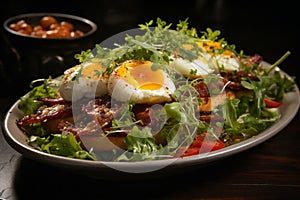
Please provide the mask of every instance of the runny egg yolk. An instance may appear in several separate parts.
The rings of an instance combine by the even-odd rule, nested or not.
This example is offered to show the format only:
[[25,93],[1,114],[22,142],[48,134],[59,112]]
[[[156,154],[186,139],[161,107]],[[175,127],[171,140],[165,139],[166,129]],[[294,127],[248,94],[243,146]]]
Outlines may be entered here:
[[[186,76],[192,77],[201,77],[205,76],[215,70],[222,69],[228,71],[235,71],[239,70],[240,64],[238,60],[232,51],[228,49],[222,50],[223,47],[221,43],[216,41],[212,41],[206,40],[208,41],[198,41],[197,43],[198,47],[203,50],[199,53],[199,57],[191,62],[184,60],[175,58],[173,63],[171,63],[171,66],[181,73]],[[194,48],[191,44],[187,44],[183,46],[185,49],[190,50]],[[191,76],[190,71],[197,71]]]
[[[202,41],[197,43],[199,46],[200,47],[209,53],[212,54],[214,49],[220,50],[221,48],[222,50],[222,44],[220,42],[210,41]],[[229,50],[226,49],[222,54],[227,56],[231,56],[233,53]]]
[[106,75],[103,76],[102,74],[104,70],[100,62],[88,62],[86,63],[82,63],[81,65],[77,65],[65,71],[63,79],[59,89],[61,96],[67,101],[76,101],[84,97],[91,98],[101,96],[107,93],[107,88],[108,76]]
[[102,66],[102,64],[100,63],[91,63],[87,65],[82,68],[81,77],[86,78],[88,78],[92,80],[96,80],[100,78],[98,77],[102,75],[101,72],[103,71]]
[[123,102],[130,100],[136,103],[145,104],[152,104],[150,105],[167,102],[172,102],[172,95],[176,88],[174,83],[167,73],[161,69],[153,70],[151,61],[135,60],[127,60],[118,66],[110,75],[108,83],[108,93],[113,97],[111,98]]
[[[200,48],[206,53],[208,53],[212,55],[213,54],[213,50],[221,50],[222,48],[222,44],[220,42],[212,41],[198,41],[197,43]],[[230,50],[227,49],[223,52],[222,53],[223,55],[230,56],[233,54]],[[194,47],[191,45],[184,45],[184,48],[188,50],[190,50]]]
[[130,84],[134,86],[135,88],[143,90],[157,90],[161,88],[163,86],[164,82],[164,77],[162,71],[159,69],[155,70],[155,71],[151,68],[152,64],[150,61],[135,61],[133,62],[127,62],[125,63],[118,69],[117,74],[120,77],[125,81]]

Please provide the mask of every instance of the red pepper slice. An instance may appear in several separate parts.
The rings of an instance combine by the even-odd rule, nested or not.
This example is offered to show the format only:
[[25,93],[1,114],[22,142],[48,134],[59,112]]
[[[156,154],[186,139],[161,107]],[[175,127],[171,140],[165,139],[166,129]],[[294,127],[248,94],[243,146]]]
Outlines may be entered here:
[[268,99],[269,98],[264,98],[264,101],[268,108],[276,108],[280,106],[281,104],[281,102],[276,101]]

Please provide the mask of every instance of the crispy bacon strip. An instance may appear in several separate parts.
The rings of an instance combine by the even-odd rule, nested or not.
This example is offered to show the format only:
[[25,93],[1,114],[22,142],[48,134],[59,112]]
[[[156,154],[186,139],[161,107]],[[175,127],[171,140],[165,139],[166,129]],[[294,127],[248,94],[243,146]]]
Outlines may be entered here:
[[209,90],[206,84],[202,81],[199,82],[194,85],[194,87],[198,93],[200,98],[206,98],[210,97],[210,95]]
[[199,120],[207,122],[215,123],[216,122],[224,122],[225,120],[224,118],[218,115],[206,114],[204,115],[200,115]]
[[36,114],[27,115],[22,118],[18,120],[17,119],[17,124],[19,127],[23,127],[34,123],[42,122],[46,120],[58,118],[63,116],[63,115],[71,112],[72,108],[69,104],[56,104],[56,105],[49,107],[43,106],[40,108],[39,109]]
[[250,67],[254,65],[258,65],[263,61],[263,57],[261,55],[257,54],[251,56],[249,56],[245,58],[242,58],[240,59],[243,64],[250,66]]
[[102,128],[106,127],[110,125],[114,117],[113,112],[110,107],[110,101],[109,99],[104,97],[105,98],[99,98],[95,100],[91,100],[87,105],[83,106],[82,111],[84,111],[88,115],[94,118]]
[[38,100],[48,105],[52,105],[51,106],[58,104],[64,104],[67,102],[61,97],[57,97],[59,98],[42,98]]
[[[259,80],[257,76],[253,74],[249,73],[245,71],[237,71],[239,72],[231,73],[225,73],[221,72],[221,74],[223,78],[224,86],[225,84],[227,85],[226,88],[237,91],[240,90],[244,89],[244,88],[241,83],[242,78],[248,77],[249,78],[254,81],[258,81]],[[228,80],[230,82],[227,84]]]

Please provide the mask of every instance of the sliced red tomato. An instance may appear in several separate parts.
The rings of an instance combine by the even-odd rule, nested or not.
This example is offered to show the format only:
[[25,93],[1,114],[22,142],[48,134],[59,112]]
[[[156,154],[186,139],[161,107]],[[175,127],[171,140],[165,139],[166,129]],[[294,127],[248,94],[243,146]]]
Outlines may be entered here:
[[[196,135],[194,140],[191,144],[187,150],[186,148],[186,150],[182,156],[189,156],[199,154],[201,150],[201,153],[203,153],[212,151],[220,149],[225,147],[225,145],[224,143],[220,141],[216,141],[204,140],[205,137],[199,135]],[[205,136],[205,132],[204,135]]]
[[280,106],[281,104],[281,102],[276,101],[268,99],[269,98],[264,98],[264,101],[268,108],[276,108]]
[[220,149],[225,147],[225,144],[223,142],[219,141],[207,141],[203,142],[201,150],[201,153],[212,151]]
[[194,141],[191,143],[190,148],[194,148],[195,147],[200,148],[202,146],[203,142],[203,137],[199,136],[201,135],[196,135]]
[[182,157],[190,156],[199,154],[200,150],[200,148],[198,147],[190,147],[187,149],[186,150],[183,154]]

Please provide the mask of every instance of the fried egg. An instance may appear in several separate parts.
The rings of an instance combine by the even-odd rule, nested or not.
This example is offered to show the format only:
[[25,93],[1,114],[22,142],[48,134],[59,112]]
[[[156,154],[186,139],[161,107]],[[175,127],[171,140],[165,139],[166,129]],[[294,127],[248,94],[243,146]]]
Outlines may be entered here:
[[199,77],[203,77],[214,71],[214,70],[210,68],[208,63],[210,56],[209,54],[203,54],[196,59],[192,61],[187,60],[182,58],[175,58],[171,60],[174,60],[170,62],[169,66],[174,69],[179,73],[186,77],[195,77],[193,78]]
[[107,87],[108,77],[102,75],[103,70],[101,62],[88,62],[86,63],[82,63],[81,65],[77,65],[65,71],[59,90],[61,96],[67,101],[76,101],[84,97],[89,98],[98,97],[103,95],[107,93]]
[[212,56],[210,60],[212,66],[216,69],[220,69],[224,70],[228,72],[233,71],[238,71],[240,67],[240,64],[238,60],[234,57],[229,55],[220,54],[218,55]]
[[151,67],[153,63],[149,61],[135,60],[128,60],[119,65],[111,74],[109,78],[108,87],[108,91],[112,98],[122,102],[129,101],[133,101],[139,104],[156,104],[161,103],[168,102],[172,101],[171,95],[173,94],[176,88],[174,83],[168,75],[167,73],[160,69],[154,70],[153,71]]
[[[227,71],[238,71],[240,66],[239,60],[235,58],[233,54],[230,50],[226,50],[221,53],[214,52],[214,50],[218,50],[222,49],[221,43],[212,41],[202,41],[197,43],[202,50],[198,58],[192,61],[178,57],[177,58],[171,57],[170,67],[174,68],[178,73],[180,73],[186,77],[196,78],[200,77],[204,77],[209,74],[217,70],[221,69]],[[187,50],[193,47],[187,46],[186,45]]]
[[200,41],[202,42],[198,42],[199,47],[201,47],[203,51],[207,52],[210,56],[211,55],[209,59],[209,66],[214,69],[222,69],[226,71],[235,71],[239,70],[240,64],[238,60],[234,57],[233,52],[227,49],[222,52],[223,53],[217,53],[213,51],[216,50],[220,50],[222,49],[222,45],[220,42],[212,41]]

